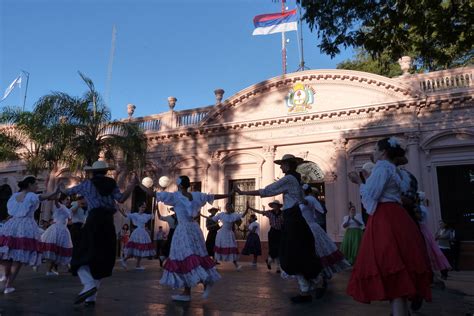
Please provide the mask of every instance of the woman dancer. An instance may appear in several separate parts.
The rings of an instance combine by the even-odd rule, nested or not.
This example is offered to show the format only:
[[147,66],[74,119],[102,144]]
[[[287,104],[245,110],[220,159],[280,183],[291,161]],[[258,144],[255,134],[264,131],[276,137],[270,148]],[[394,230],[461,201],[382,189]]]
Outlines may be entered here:
[[283,227],[280,251],[280,260],[283,271],[290,275],[296,275],[299,285],[301,293],[297,296],[291,298],[292,302],[297,303],[306,303],[312,301],[312,296],[309,291],[314,288],[316,279],[321,271],[321,263],[315,252],[315,241],[311,230],[301,213],[299,206],[300,203],[307,204],[301,186],[301,175],[295,171],[297,167],[304,160],[289,154],[285,154],[281,160],[276,160],[285,176],[274,183],[262,189],[253,191],[242,191],[238,188],[235,189],[238,194],[246,195],[267,197],[282,194],[284,203],[283,210],[284,223]]
[[130,229],[128,224],[126,223],[124,224],[123,225],[121,230],[119,233],[118,237],[119,237],[120,257],[122,258],[125,256],[124,252],[124,248],[128,241],[130,237]]
[[58,276],[58,271],[53,271],[53,266],[64,265],[68,265],[72,259],[73,246],[70,233],[67,227],[68,220],[71,218],[71,211],[65,206],[69,198],[66,194],[61,194],[58,201],[55,202],[55,207],[53,211],[53,216],[54,222],[41,236],[41,250],[43,259],[50,260],[48,270],[46,273],[47,276]]
[[239,221],[246,215],[247,211],[243,213],[236,213],[232,203],[228,201],[225,206],[225,212],[221,212],[210,219],[216,222],[221,221],[223,224],[221,228],[217,233],[214,251],[216,260],[226,262],[232,261],[237,271],[241,271],[241,266],[238,264],[239,254],[237,243],[233,229],[234,223]]
[[114,179],[106,176],[108,170],[114,169],[106,164],[104,161],[95,161],[92,166],[85,168],[85,171],[90,171],[92,177],[69,189],[60,188],[62,192],[68,195],[76,194],[80,194],[85,198],[88,208],[88,214],[85,224],[81,229],[79,243],[74,247],[73,256],[71,262],[71,270],[74,275],[78,275],[83,285],[83,288],[74,301],[75,305],[86,301],[86,305],[95,305],[96,295],[102,279],[111,276],[115,262],[116,254],[116,235],[113,216],[116,211],[116,202],[123,203],[129,196],[138,183],[135,175],[124,193],[121,193]]
[[18,184],[20,191],[12,195],[7,203],[8,214],[12,217],[5,223],[0,232],[0,261],[5,269],[5,276],[6,280],[4,294],[8,294],[15,291],[13,284],[23,264],[28,264],[35,267],[41,263],[41,237],[39,228],[34,219],[34,213],[40,205],[40,201],[50,198],[58,194],[55,192],[39,195],[35,193],[38,189],[37,180],[34,176],[27,176],[21,180]]
[[[188,192],[190,185],[190,179],[186,176],[180,176],[176,182],[178,188],[178,192],[156,192],[156,202],[162,202],[167,205],[173,206],[178,220],[178,224],[176,228],[171,246],[170,254],[163,267],[164,271],[160,283],[175,288],[184,288],[183,292],[178,295],[173,295],[172,299],[176,301],[191,301],[191,288],[200,283],[204,284],[205,289],[202,295],[206,299],[209,295],[211,286],[216,281],[220,279],[220,275],[216,271],[214,261],[208,256],[203,235],[201,230],[194,218],[199,215],[200,209],[207,203],[213,203],[213,200],[227,198],[230,194],[215,195],[198,192]],[[152,191],[140,184],[140,187],[148,193],[146,194],[153,195]]]
[[[454,232],[443,220],[439,221],[439,230],[436,232],[435,239],[437,242],[439,248],[445,257],[448,260],[452,258],[451,251],[451,242],[453,239]],[[448,275],[448,271],[447,269],[443,271],[441,271],[443,280],[447,280]]]
[[363,221],[361,214],[356,214],[356,209],[354,205],[350,205],[349,210],[349,215],[344,216],[343,220],[342,227],[345,231],[344,237],[340,249],[351,265],[355,263],[360,244],[362,239],[364,226]]
[[247,208],[256,213],[257,213],[269,218],[270,229],[268,233],[268,240],[269,254],[266,260],[267,267],[270,271],[272,267],[271,264],[275,261],[277,265],[276,273],[280,273],[279,251],[280,245],[281,235],[283,223],[283,214],[281,210],[283,204],[281,204],[279,200],[274,200],[267,205],[272,209],[269,211],[265,211],[265,207],[263,211],[252,208],[247,202]]
[[253,260],[252,265],[257,267],[257,257],[261,255],[261,244],[259,236],[260,230],[260,226],[258,222],[257,223],[257,218],[255,214],[251,214],[249,219],[249,223],[248,228],[249,233],[247,237],[245,245],[242,251],[242,255],[253,255]]
[[142,258],[147,257],[153,257],[156,253],[155,248],[145,226],[153,217],[151,214],[145,213],[146,207],[146,202],[141,202],[138,213],[133,213],[127,214],[121,209],[119,209],[120,213],[125,217],[131,219],[132,223],[137,227],[132,233],[128,241],[124,247],[124,257],[120,261],[121,265],[126,269],[127,269],[126,261],[132,257],[136,257],[136,270],[144,270],[145,268],[140,265]]
[[427,301],[431,300],[431,293],[430,286],[432,274],[422,236],[416,224],[401,205],[401,192],[405,190],[399,171],[394,163],[399,157],[404,157],[405,153],[396,139],[392,137],[379,140],[375,147],[373,156],[376,164],[370,176],[360,189],[363,204],[370,216],[348,286],[347,293],[359,302],[368,303],[375,300],[390,300],[393,316],[408,316],[407,300],[423,298]]
[[428,254],[433,272],[436,271],[440,271],[442,279],[446,280],[448,276],[448,272],[451,268],[451,267],[446,257],[440,249],[432,234],[427,225],[428,211],[427,207],[425,205],[425,192],[417,192],[417,198],[419,213],[418,211],[420,229],[423,235],[428,253]]
[[212,220],[211,218],[216,215],[219,210],[218,208],[212,208],[207,211],[210,213],[210,218],[206,218],[206,227],[208,231],[208,233],[206,239],[206,248],[208,252],[208,255],[214,259],[216,263],[217,264],[219,263],[218,262],[215,258],[215,254],[214,250],[216,239],[217,234],[220,227],[219,223]]
[[[316,220],[317,212],[321,213],[322,207],[318,200],[313,195],[313,190],[308,184],[304,184],[303,188],[305,195],[306,204],[300,204],[302,214],[310,228],[313,234],[315,245],[315,250],[321,262],[322,268],[322,274],[324,281],[324,288],[326,288],[328,279],[332,278],[333,273],[336,273],[345,270],[350,267],[350,265],[339,250],[335,243],[331,240],[327,234],[317,222]],[[320,291],[317,296],[322,296],[325,291]]]

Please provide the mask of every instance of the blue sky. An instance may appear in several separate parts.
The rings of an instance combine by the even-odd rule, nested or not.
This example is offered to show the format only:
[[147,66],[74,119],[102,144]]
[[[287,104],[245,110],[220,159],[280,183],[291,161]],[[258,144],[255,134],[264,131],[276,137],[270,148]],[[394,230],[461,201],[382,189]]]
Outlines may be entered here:
[[[117,30],[116,47],[110,91],[110,106],[114,118],[126,117],[126,104],[133,103],[137,106],[135,117],[167,111],[167,96],[174,96],[178,99],[176,110],[206,106],[214,103],[214,89],[222,88],[226,91],[225,98],[253,84],[281,74],[281,36],[277,34],[264,36],[252,36],[254,15],[278,12],[282,4],[268,0],[88,0],[0,0],[0,95],[23,68],[30,73],[26,108],[31,109],[38,98],[52,91],[60,91],[79,96],[87,89],[77,74],[79,70],[91,78],[100,92],[105,95],[112,29],[115,23]],[[345,51],[334,59],[320,53],[317,43],[317,37],[304,25],[304,49],[306,64],[312,69],[335,68],[338,63],[353,56],[353,50]],[[288,47],[288,72],[296,71],[299,62],[296,32],[287,33],[290,40]],[[21,89],[16,89],[1,105],[22,105],[24,84]],[[295,7],[294,1],[289,1],[287,5],[291,10]]]

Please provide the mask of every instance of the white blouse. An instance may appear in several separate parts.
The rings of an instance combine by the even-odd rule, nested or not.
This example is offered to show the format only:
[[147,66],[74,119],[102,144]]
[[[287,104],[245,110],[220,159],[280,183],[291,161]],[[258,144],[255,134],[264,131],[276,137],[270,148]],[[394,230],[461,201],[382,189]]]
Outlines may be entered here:
[[64,205],[60,204],[60,206],[58,207],[54,206],[53,211],[53,218],[54,222],[58,224],[67,225],[69,217],[70,219],[71,217],[71,210],[69,209]]
[[129,213],[131,214],[127,214],[127,217],[131,219],[132,223],[138,228],[145,228],[146,223],[152,219],[152,215],[151,214],[143,213],[142,214],[138,213]]
[[212,204],[214,200],[214,195],[210,195],[199,192],[190,192],[192,196],[192,202],[185,196],[181,192],[156,192],[156,199],[158,202],[162,202],[167,205],[173,206],[178,220],[178,224],[183,223],[189,222],[193,222],[195,217],[199,213],[201,208],[207,203]]
[[368,214],[373,215],[379,202],[394,202],[401,203],[401,192],[407,190],[406,183],[402,181],[401,173],[394,164],[386,160],[378,160],[374,167],[372,172],[365,184],[360,185],[360,191],[362,202]]
[[344,216],[343,220],[342,225],[341,227],[344,229],[355,228],[364,229],[364,224],[363,219],[361,214],[356,214],[354,217],[358,222],[362,224],[363,225],[360,225],[353,220],[352,218],[350,219],[347,227],[344,227],[344,225],[347,221],[349,219],[349,215]]
[[260,190],[259,189],[259,193],[261,197],[269,197],[278,195],[283,193],[283,210],[288,209],[304,201],[304,194],[300,184],[296,178],[292,175],[285,175],[284,177]]
[[38,195],[29,191],[25,196],[22,202],[17,201],[16,198],[22,192],[18,192],[13,194],[10,198],[7,203],[8,214],[14,217],[33,217],[35,212],[38,208],[40,204],[39,195]]
[[223,225],[220,229],[232,230],[233,223],[241,219],[243,214],[234,212],[234,213],[221,212],[212,217],[211,219],[216,222],[220,221],[224,224]]
[[260,234],[260,230],[259,228],[260,226],[258,222],[257,221],[253,221],[255,222],[250,223],[248,227],[249,232],[251,232],[256,226],[255,232],[258,236]]

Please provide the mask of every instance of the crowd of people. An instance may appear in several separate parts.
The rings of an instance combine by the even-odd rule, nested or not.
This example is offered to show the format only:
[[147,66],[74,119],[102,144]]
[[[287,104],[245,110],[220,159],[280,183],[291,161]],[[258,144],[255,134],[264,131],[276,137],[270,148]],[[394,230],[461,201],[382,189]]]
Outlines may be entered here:
[[[127,261],[132,258],[137,259],[135,269],[142,270],[141,259],[156,257],[163,269],[160,284],[183,289],[181,294],[171,296],[174,301],[191,301],[191,287],[202,284],[204,288],[202,298],[208,298],[212,287],[221,277],[216,268],[217,263],[231,262],[237,271],[241,270],[235,227],[250,211],[247,240],[241,254],[253,256],[251,265],[257,265],[258,257],[262,255],[260,228],[256,214],[260,214],[269,220],[267,268],[271,270],[273,264],[284,279],[292,277],[297,281],[300,293],[290,298],[293,303],[306,303],[323,296],[331,278],[336,273],[353,268],[346,292],[359,302],[390,301],[393,315],[409,315],[408,300],[413,310],[419,309],[423,301],[431,301],[431,284],[435,281],[434,272],[440,272],[440,278],[446,280],[450,269],[452,231],[442,224],[434,237],[425,223],[428,215],[424,194],[418,191],[416,178],[402,167],[407,163],[405,152],[394,137],[378,140],[373,153],[373,162],[366,163],[361,172],[352,172],[348,175],[351,181],[360,186],[361,212],[357,213],[356,206],[351,203],[341,225],[345,232],[340,249],[326,233],[325,215],[328,211],[310,184],[304,184],[296,168],[304,160],[288,153],[275,162],[285,175],[273,183],[259,190],[244,191],[237,187],[224,194],[190,192],[190,179],[184,175],[176,178],[177,192],[165,192],[163,188],[143,185],[133,173],[125,191],[121,193],[115,180],[106,176],[111,167],[100,160],[85,169],[91,176],[79,184],[67,189],[60,184],[54,192],[37,194],[37,179],[29,175],[19,182],[19,192],[13,194],[7,204],[9,217],[0,229],[0,260],[4,269],[5,295],[14,292],[14,281],[23,265],[40,266],[42,262],[47,262],[47,276],[57,275],[57,266],[68,266],[73,275],[78,275],[83,287],[73,302],[77,304],[95,305],[99,288],[103,279],[111,276],[117,255],[117,236],[114,223],[114,215],[117,211],[134,225],[135,229],[130,234],[130,226],[125,223],[118,235],[120,243],[120,264],[128,270]],[[139,201],[137,213],[126,212],[117,205],[125,202],[137,185],[156,201],[172,207],[173,215],[163,216],[155,206],[148,212],[146,201]],[[248,203],[244,212],[236,212],[229,198],[235,194],[265,197],[283,196],[283,203],[276,199],[268,204],[269,210],[252,208]],[[42,230],[32,216],[44,199],[54,199],[52,224]],[[146,226],[155,216],[168,224],[169,230],[166,234],[161,225],[151,238]],[[228,199],[222,212],[213,207],[208,210],[209,215],[202,214],[201,209],[207,204],[211,205],[217,199]],[[205,218],[208,234],[205,240],[197,220],[201,216]],[[75,201],[71,203],[70,196],[76,196]]]

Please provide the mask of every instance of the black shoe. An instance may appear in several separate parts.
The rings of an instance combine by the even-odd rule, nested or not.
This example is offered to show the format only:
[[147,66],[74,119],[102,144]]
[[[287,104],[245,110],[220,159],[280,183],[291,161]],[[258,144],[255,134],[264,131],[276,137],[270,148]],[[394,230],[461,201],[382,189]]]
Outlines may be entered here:
[[79,304],[83,302],[89,297],[93,295],[97,292],[97,288],[95,287],[87,291],[76,296],[74,303],[75,304]]
[[303,303],[311,303],[312,301],[312,296],[310,295],[300,295],[292,297],[291,298],[292,303],[298,304]]
[[272,266],[271,268],[271,263],[270,263],[268,258],[267,257],[266,263],[268,270],[271,270]]
[[410,307],[412,311],[417,311],[421,308],[423,303],[423,299],[419,298],[414,299],[411,303],[410,306]]
[[159,259],[160,268],[161,267],[163,267],[163,260]]
[[95,307],[96,302],[94,301],[85,301],[84,304],[86,307]]

